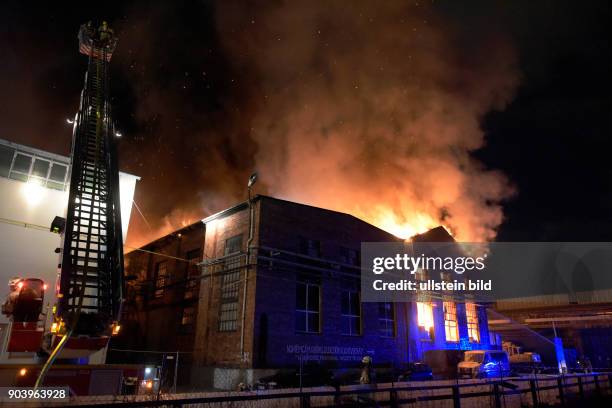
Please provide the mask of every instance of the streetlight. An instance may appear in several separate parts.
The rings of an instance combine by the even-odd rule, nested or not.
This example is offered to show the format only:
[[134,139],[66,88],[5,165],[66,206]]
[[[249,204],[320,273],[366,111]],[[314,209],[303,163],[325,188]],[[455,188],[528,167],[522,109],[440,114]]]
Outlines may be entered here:
[[244,351],[245,345],[245,335],[244,331],[245,327],[246,309],[246,304],[248,276],[250,261],[250,249],[253,238],[253,212],[251,194],[251,189],[257,180],[257,171],[251,174],[248,180],[247,186],[249,217],[249,236],[246,249],[246,256],[245,275],[243,287],[242,317],[240,347],[240,358],[243,362],[245,359],[245,355]]
[[258,175],[257,176],[257,172],[255,172],[249,177],[248,184],[249,191],[250,193],[250,188],[256,183]]

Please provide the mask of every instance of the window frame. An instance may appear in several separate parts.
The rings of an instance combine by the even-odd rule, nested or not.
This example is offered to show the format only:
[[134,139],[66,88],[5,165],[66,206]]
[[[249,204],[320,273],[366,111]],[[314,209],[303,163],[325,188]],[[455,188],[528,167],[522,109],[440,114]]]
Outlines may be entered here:
[[219,332],[232,332],[238,330],[238,301],[234,302],[220,302],[219,305],[218,323],[217,328]]
[[312,258],[321,258],[321,242],[320,240],[303,237],[299,237],[300,243],[300,251],[302,254]]
[[459,342],[459,335],[457,315],[457,307],[455,302],[449,301],[444,301],[443,304],[444,321],[445,333],[445,340],[448,342],[455,343]]
[[[168,261],[165,260],[157,262],[155,270],[154,289],[154,298],[158,299],[163,298],[165,294],[165,290],[167,283],[168,273],[167,262]],[[162,265],[163,267],[164,274],[160,275],[160,272]]]
[[[298,279],[296,282],[296,288],[295,311],[294,316],[296,316],[295,321],[295,329],[296,333],[305,334],[321,334],[321,302],[322,298],[321,293],[321,284],[311,281]],[[311,288],[317,288],[317,299],[316,310],[310,308],[309,302],[311,293],[310,294]],[[298,290],[300,289],[300,285],[303,285],[305,290],[304,296],[305,301],[304,308],[300,309],[298,305]],[[303,329],[298,326],[297,314],[304,314],[305,327]],[[310,328],[310,315],[316,315],[317,319],[317,328]]]
[[[435,326],[433,308],[433,304],[430,300],[425,302],[415,302],[417,306],[417,325],[425,336],[421,336],[423,340],[434,340],[434,332],[433,330]],[[424,324],[426,320],[431,323],[431,326],[427,326]],[[427,314],[427,316],[424,315]]]
[[200,261],[202,257],[203,252],[202,248],[196,248],[186,252],[185,258],[190,262],[187,267],[185,287],[183,298],[186,300],[197,298],[199,294],[199,285],[200,279],[197,267],[191,261],[195,260]]
[[[69,164],[60,162],[48,157],[23,151],[18,149],[6,147],[12,150],[12,157],[8,168],[8,172],[5,177],[16,181],[27,182],[34,181],[45,187],[61,191],[65,191],[68,183],[67,179],[70,168]],[[42,176],[33,174],[36,162],[43,162],[47,163],[47,168],[46,175]],[[23,169],[16,169],[15,165],[19,156],[29,158],[30,162],[27,171]],[[61,181],[51,178],[51,173],[56,166],[64,168],[64,175]]]
[[[478,306],[474,303],[466,303],[465,306],[466,312],[466,316],[468,335],[469,341],[472,343],[480,343],[480,327],[478,315]],[[472,335],[475,334],[475,336]]]
[[[244,234],[241,233],[230,237],[225,240],[223,269],[220,277],[219,292],[219,302],[217,330],[220,332],[231,332],[238,330],[238,306],[240,295],[240,291],[239,284],[241,280],[241,260],[240,256],[242,251],[243,237]],[[239,241],[237,246],[234,241]]]
[[[341,290],[341,302],[344,303],[344,296],[348,294],[348,305],[349,309],[348,314],[344,312],[341,306],[341,318],[343,321],[348,318],[349,324],[349,332],[344,332],[344,324],[341,324],[342,335],[353,336],[361,336],[363,333],[362,311],[361,296],[359,289],[353,288],[345,288]],[[355,312],[351,309],[353,302],[353,296],[357,296],[357,314],[350,312]],[[355,319],[358,323],[358,330],[356,334],[352,332],[353,327],[352,323]]]
[[[183,308],[181,319],[181,326],[184,327],[189,327],[194,325],[197,310],[195,306],[188,306]],[[187,310],[191,310],[191,312],[189,316],[190,317],[190,321],[186,323],[185,321],[186,315],[187,317],[186,312]]]
[[356,266],[360,266],[360,251],[352,248],[341,246],[340,251],[341,262],[347,265]]
[[[379,302],[378,305],[378,312],[379,334],[381,337],[390,338],[395,338],[397,334],[396,332],[395,311],[395,306],[394,302]],[[386,305],[390,305],[390,317],[386,315]],[[388,334],[388,327],[390,321],[391,335]],[[384,324],[384,331],[381,325],[382,321]],[[383,316],[381,316],[381,310],[384,310]]]

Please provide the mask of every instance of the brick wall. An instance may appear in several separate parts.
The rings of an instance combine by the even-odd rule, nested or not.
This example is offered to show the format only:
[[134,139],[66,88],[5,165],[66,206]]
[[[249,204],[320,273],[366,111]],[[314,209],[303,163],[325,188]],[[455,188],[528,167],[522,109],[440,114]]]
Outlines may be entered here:
[[[343,253],[347,250],[360,251],[361,242],[376,241],[393,241],[397,238],[375,227],[349,215],[284,201],[263,198],[260,225],[261,230],[260,239],[262,247],[271,248],[288,253],[303,253],[302,243],[306,240],[313,240],[320,243],[320,258],[331,262],[327,265],[314,262],[315,267],[320,267],[323,271],[312,270],[321,278],[321,293],[320,334],[296,332],[295,314],[296,304],[296,276],[302,268],[292,265],[260,262],[258,267],[254,343],[255,355],[254,364],[260,367],[296,366],[301,355],[307,354],[306,359],[319,359],[332,367],[356,366],[365,354],[371,354],[377,364],[399,364],[407,360],[406,347],[406,307],[402,304],[395,304],[395,335],[390,338],[380,336],[377,303],[361,303],[361,335],[347,335],[342,333],[341,300],[341,291],[351,279],[346,276],[347,271],[337,265],[347,262]],[[358,280],[359,271],[354,269],[355,276]],[[316,347],[314,353],[306,352]],[[298,258],[295,263],[304,262]]]
[[[145,251],[134,250],[125,255],[125,264],[126,292],[121,322],[122,326],[120,334],[111,340],[110,348],[156,351],[192,351],[195,331],[195,315],[193,324],[183,324],[183,313],[186,308],[193,308],[197,311],[199,284],[197,263],[201,261],[204,238],[204,223],[198,222],[159,239],[141,248]],[[161,355],[152,354],[115,352],[111,350],[108,358],[109,362],[158,363]],[[163,288],[157,288],[154,283],[160,263],[164,263],[167,276]],[[191,358],[191,354],[181,354],[181,365],[189,365]],[[195,287],[187,285],[190,279]],[[187,258],[192,258],[191,262],[186,262]]]
[[[204,262],[210,262],[224,257],[227,239],[242,235],[241,252],[235,256],[240,265],[240,278],[237,284],[238,289],[237,310],[237,322],[235,330],[225,331],[219,331],[219,320],[224,263],[223,261],[202,268],[203,276],[200,291],[200,300],[198,312],[197,330],[194,349],[194,355],[198,364],[204,366],[237,366],[248,367],[251,363],[252,350],[253,314],[255,299],[254,295],[256,288],[254,276],[255,268],[249,268],[250,278],[247,279],[247,295],[244,337],[244,347],[241,351],[242,321],[242,313],[244,294],[244,284],[246,269],[246,251],[249,234],[249,212],[246,205],[242,205],[231,213],[206,221],[206,232],[204,250]],[[257,233],[259,229],[258,223],[260,202],[256,200],[253,204],[254,220],[254,237],[253,246],[258,245]]]
[[[342,292],[353,279],[358,283],[359,268],[347,266],[347,250],[359,251],[362,242],[396,241],[398,238],[352,216],[336,212],[267,197],[258,196],[254,201],[254,236],[250,267],[246,267],[246,250],[249,233],[249,213],[246,202],[206,220],[206,235],[204,249],[206,266],[203,270],[194,358],[199,366],[262,368],[296,367],[300,358],[322,361],[331,367],[356,366],[365,354],[372,355],[376,364],[400,366],[410,360],[422,360],[427,350],[444,349],[460,349],[463,342],[447,342],[445,338],[443,309],[440,301],[434,308],[434,335],[431,341],[423,341],[417,324],[416,307],[410,303],[394,305],[395,331],[392,337],[381,336],[377,303],[361,303],[361,332],[357,335],[343,335],[343,319],[341,315]],[[242,234],[236,330],[219,331],[219,322],[225,251],[228,239]],[[302,333],[296,330],[296,279],[305,274],[316,275],[320,282],[320,331],[316,333]],[[488,348],[488,336],[485,312],[479,312],[481,343],[469,346],[473,348]],[[460,338],[468,338],[464,305],[457,305],[457,317]],[[244,279],[248,268],[246,312],[242,331],[242,311],[244,295]],[[317,242],[318,253],[314,255],[304,252],[304,241]],[[244,335],[244,347],[240,346]]]

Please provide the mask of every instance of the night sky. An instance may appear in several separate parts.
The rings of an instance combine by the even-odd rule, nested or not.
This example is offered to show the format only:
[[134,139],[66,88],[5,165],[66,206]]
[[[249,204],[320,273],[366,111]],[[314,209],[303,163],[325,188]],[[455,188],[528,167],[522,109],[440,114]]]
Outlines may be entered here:
[[[254,168],[262,173],[256,191],[362,215],[369,220],[368,203],[402,207],[404,191],[418,209],[460,231],[474,229],[475,215],[483,214],[485,228],[469,237],[493,237],[501,241],[612,241],[610,139],[610,6],[608,1],[427,1],[378,7],[375,3],[275,1],[80,2],[69,6],[61,3],[4,1],[0,6],[0,137],[62,154],[69,153],[71,130],[64,121],[76,112],[86,61],[78,52],[76,36],[80,23],[107,20],[120,38],[111,66],[114,117],[121,132],[120,164],[123,171],[141,176],[135,198],[150,222],[152,230],[133,212],[128,243],[139,244],[163,232],[217,211],[246,197],[245,183]],[[469,194],[468,205],[445,191],[453,187],[433,179],[431,195],[420,171],[440,168],[439,178],[458,177],[465,185],[455,195]],[[399,209],[397,217],[411,217]],[[377,202],[365,190],[376,192]],[[346,207],[357,200],[361,207]]]

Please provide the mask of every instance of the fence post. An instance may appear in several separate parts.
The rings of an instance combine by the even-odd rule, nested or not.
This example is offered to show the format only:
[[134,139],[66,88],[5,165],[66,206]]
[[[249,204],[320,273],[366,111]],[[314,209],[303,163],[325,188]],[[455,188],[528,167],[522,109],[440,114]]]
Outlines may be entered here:
[[535,380],[531,379],[530,382],[530,387],[533,405],[533,407],[537,407],[539,404],[537,392],[537,389]]
[[499,383],[494,383],[496,384],[493,384],[494,391],[495,405],[496,408],[501,408],[500,387],[499,389]]
[[390,406],[393,408],[397,408],[399,407],[398,403],[398,399],[397,392],[395,389],[391,389],[390,394]]
[[340,385],[335,385],[334,404],[334,405],[339,406],[341,401],[340,389]]
[[580,376],[577,377],[579,394],[581,400],[584,400],[584,390],[582,381],[582,377]]
[[300,408],[310,408],[310,398],[308,394],[304,394],[302,393],[300,397]]
[[459,408],[461,407],[460,392],[459,387],[458,385],[454,385],[452,386],[453,406],[455,408]]
[[594,374],[593,377],[594,382],[596,391],[596,392],[599,396],[601,394],[601,390],[598,377],[598,374]]
[[565,402],[564,387],[563,378],[561,377],[560,376],[557,380],[558,385],[559,397],[559,398],[561,405],[565,406]]

